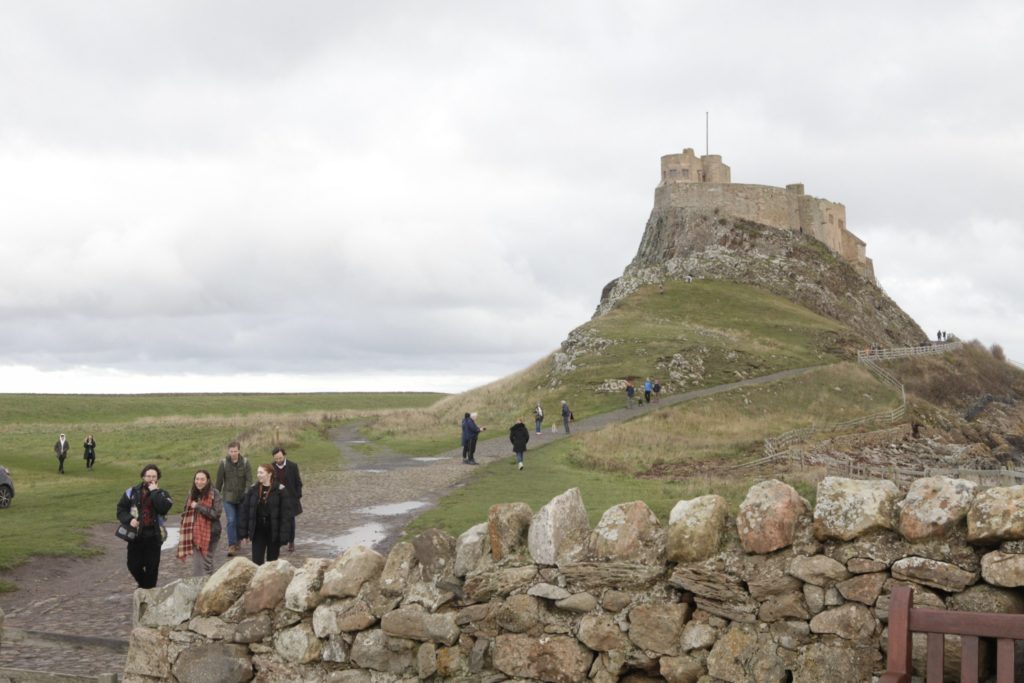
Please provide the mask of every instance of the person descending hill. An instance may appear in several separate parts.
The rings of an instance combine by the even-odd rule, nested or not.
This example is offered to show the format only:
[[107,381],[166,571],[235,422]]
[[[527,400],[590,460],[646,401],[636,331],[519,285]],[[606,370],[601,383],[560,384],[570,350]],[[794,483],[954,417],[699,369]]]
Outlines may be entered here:
[[570,433],[569,423],[572,416],[572,413],[566,401],[562,399],[561,404],[561,414],[565,433],[568,434]]
[[527,449],[527,444],[530,438],[529,430],[525,425],[520,417],[515,424],[509,429],[509,437],[519,470],[523,470],[524,466],[524,454]]
[[542,425],[544,417],[544,412],[539,402],[534,409],[534,414],[535,430],[537,435],[540,435],[542,432]]
[[635,388],[634,383],[632,377],[626,380],[625,392],[626,394],[626,408],[632,408],[634,404],[635,394]]
[[650,404],[653,387],[652,381],[650,377],[647,377],[644,383],[644,399],[646,404]]

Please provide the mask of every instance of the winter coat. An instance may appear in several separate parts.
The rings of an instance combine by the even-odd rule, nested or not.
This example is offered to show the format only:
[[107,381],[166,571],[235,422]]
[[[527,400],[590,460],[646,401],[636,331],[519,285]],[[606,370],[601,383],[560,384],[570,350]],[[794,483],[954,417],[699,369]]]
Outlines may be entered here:
[[520,423],[516,423],[509,429],[509,438],[513,448],[513,452],[519,453],[527,450],[527,443],[530,438],[529,431],[525,424]]
[[471,417],[466,422],[466,431],[469,439],[471,440],[477,438],[479,434],[482,430]]
[[[210,541],[214,542],[218,541],[221,535],[221,524],[220,520],[223,510],[223,497],[216,488],[212,488],[212,497],[211,506],[206,506],[198,503],[195,510],[201,515],[211,521],[211,534]],[[190,507],[192,499],[190,494],[186,503],[186,510]]]
[[302,491],[302,482],[298,464],[286,459],[283,470],[275,464],[271,465],[274,482],[283,483],[287,492],[291,496],[290,505],[293,516],[301,514],[303,510],[301,505]]
[[[157,517],[163,517],[171,510],[173,503],[171,496],[164,490],[159,488],[149,494],[155,512],[153,525],[146,527],[139,526],[137,538],[149,537],[159,534],[160,521]],[[121,496],[117,506],[117,516],[119,523],[129,528],[132,519],[131,508],[134,506],[138,512],[140,525],[142,520],[142,492],[144,484],[140,483],[127,491]]]
[[463,447],[467,446],[469,442],[470,436],[468,428],[468,424],[470,420],[468,413],[464,418],[461,424],[461,444]]
[[254,481],[252,469],[247,459],[240,455],[238,461],[234,464],[229,457],[223,458],[219,464],[214,486],[221,494],[224,501],[234,504],[238,504]]
[[[267,512],[270,524],[270,542],[283,543],[293,538],[294,513],[291,507],[291,496],[276,483],[272,483],[267,499]],[[249,488],[239,505],[237,527],[239,537],[252,539],[255,533],[257,521],[257,514],[260,484],[256,484]]]

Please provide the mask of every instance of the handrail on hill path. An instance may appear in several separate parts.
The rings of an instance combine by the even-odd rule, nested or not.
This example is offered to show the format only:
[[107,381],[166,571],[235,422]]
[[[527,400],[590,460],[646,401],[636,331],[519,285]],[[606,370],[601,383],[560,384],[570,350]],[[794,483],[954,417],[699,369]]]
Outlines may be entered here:
[[963,342],[950,342],[940,343],[934,342],[925,345],[882,349],[868,349],[857,352],[858,361],[880,381],[900,391],[900,405],[892,410],[879,412],[842,422],[818,427],[811,426],[788,431],[774,437],[764,439],[763,456],[755,460],[736,465],[733,470],[749,469],[772,463],[780,459],[792,460],[790,450],[794,444],[813,435],[843,431],[865,424],[873,423],[894,424],[906,416],[906,398],[904,385],[895,377],[877,364],[881,361],[909,357],[940,354],[961,349]]

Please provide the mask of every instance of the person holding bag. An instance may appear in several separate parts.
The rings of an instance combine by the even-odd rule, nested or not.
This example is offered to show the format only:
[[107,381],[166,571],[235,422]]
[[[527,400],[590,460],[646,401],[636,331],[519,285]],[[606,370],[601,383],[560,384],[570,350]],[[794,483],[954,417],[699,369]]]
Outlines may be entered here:
[[288,542],[293,536],[294,513],[291,507],[291,497],[284,488],[273,481],[273,466],[269,464],[258,465],[256,475],[257,483],[248,490],[239,507],[239,514],[237,527],[240,543],[252,542],[252,561],[258,565],[278,559],[281,545]]
[[141,483],[126,490],[117,504],[117,517],[122,526],[136,533],[136,537],[127,543],[127,567],[140,588],[153,588],[157,584],[160,560],[160,553],[163,540],[161,531],[162,517],[168,513],[174,504],[171,496],[159,487],[160,469],[154,464],[147,464],[140,473]]
[[223,500],[219,492],[211,484],[209,473],[205,470],[200,470],[195,473],[192,488],[182,516],[177,554],[178,560],[185,562],[189,556],[193,555],[193,576],[212,575],[214,568],[214,555],[221,533],[220,517],[223,510]]

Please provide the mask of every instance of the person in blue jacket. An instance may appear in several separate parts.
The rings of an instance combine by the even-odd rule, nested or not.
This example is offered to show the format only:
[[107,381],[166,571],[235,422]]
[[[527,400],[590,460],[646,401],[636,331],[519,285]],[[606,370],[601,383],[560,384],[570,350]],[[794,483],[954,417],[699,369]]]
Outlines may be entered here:
[[464,428],[466,435],[466,444],[463,449],[464,457],[463,459],[465,464],[474,465],[478,464],[474,456],[478,438],[480,432],[486,429],[478,426],[476,422],[477,413],[473,412],[464,422]]

